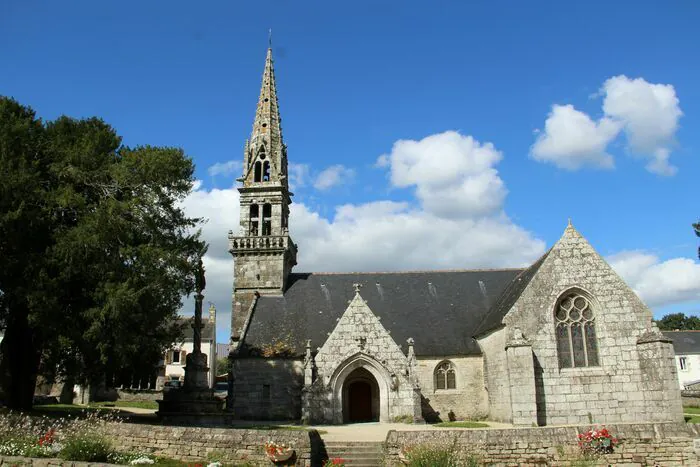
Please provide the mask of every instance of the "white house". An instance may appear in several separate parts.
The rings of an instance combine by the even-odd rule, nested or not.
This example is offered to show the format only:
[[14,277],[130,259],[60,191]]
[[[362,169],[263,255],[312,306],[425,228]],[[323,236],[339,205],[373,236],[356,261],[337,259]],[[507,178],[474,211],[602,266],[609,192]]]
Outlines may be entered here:
[[663,334],[672,340],[675,353],[675,357],[680,388],[683,389],[687,386],[700,382],[700,331],[664,331]]
[[[181,318],[185,322],[184,337],[182,342],[174,344],[170,350],[166,351],[164,358],[164,381],[170,381],[175,380],[184,381],[185,367],[187,354],[193,352],[194,343],[193,338],[192,318]],[[216,310],[213,304],[209,307],[209,317],[203,317],[203,326],[201,340],[201,350],[207,357],[207,363],[209,367],[208,376],[209,386],[213,388],[216,372]]]

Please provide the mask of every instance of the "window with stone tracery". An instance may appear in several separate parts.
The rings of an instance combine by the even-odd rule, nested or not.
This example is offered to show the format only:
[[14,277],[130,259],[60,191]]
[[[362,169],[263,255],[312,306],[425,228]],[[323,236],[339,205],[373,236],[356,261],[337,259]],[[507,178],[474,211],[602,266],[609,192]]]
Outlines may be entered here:
[[599,366],[599,362],[595,324],[595,313],[590,300],[580,292],[569,292],[558,301],[555,314],[557,349],[560,368],[586,367]]
[[446,361],[439,364],[436,368],[434,373],[435,385],[435,390],[444,389],[456,389],[456,373],[454,363]]

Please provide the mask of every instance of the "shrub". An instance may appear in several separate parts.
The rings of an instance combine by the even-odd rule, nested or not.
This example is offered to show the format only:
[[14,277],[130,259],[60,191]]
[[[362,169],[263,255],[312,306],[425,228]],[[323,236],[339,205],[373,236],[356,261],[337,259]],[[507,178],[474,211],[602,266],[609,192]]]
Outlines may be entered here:
[[103,436],[96,434],[83,434],[69,437],[65,441],[64,446],[60,453],[60,458],[73,461],[94,462],[107,462],[113,451],[110,442]]
[[441,445],[429,444],[413,446],[408,448],[404,448],[404,453],[407,459],[409,467],[474,467],[478,466],[478,457],[472,453],[458,449],[455,441],[449,445]]

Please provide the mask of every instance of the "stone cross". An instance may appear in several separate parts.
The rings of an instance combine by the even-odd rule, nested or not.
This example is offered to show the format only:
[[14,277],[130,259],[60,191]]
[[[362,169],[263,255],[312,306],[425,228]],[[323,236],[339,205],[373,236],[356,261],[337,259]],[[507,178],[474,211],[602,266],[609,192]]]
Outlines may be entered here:
[[360,350],[364,350],[366,343],[367,340],[365,336],[356,338],[356,340],[358,343]]
[[354,283],[353,286],[356,293],[358,293],[360,292],[361,284],[359,283]]
[[199,261],[196,273],[196,281],[195,308],[194,321],[192,325],[193,329],[193,341],[194,353],[201,353],[201,334],[203,326],[202,319],[202,302],[204,297],[202,293],[205,287],[206,281],[205,283],[204,269],[201,257]]

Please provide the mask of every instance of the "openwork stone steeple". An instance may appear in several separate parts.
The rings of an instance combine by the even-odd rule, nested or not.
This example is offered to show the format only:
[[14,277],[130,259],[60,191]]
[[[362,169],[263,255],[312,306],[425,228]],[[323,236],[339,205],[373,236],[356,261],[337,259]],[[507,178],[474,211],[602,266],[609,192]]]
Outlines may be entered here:
[[243,175],[237,180],[243,184],[238,188],[240,193],[240,224],[238,233],[229,232],[229,250],[234,258],[234,292],[232,322],[232,341],[238,342],[255,296],[281,294],[285,289],[287,278],[296,262],[296,246],[290,238],[288,230],[289,208],[292,195],[289,191],[287,175],[287,160],[286,147],[283,142],[271,47],[267,52],[261,87],[251,137],[245,144]]

